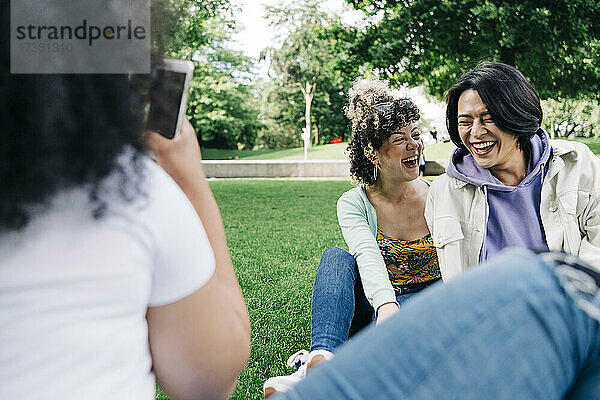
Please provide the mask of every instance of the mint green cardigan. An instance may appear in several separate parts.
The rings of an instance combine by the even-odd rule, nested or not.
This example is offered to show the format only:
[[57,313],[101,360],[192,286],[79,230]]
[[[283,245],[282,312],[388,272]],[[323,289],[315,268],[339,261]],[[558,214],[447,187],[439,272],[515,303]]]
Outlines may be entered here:
[[[364,186],[360,185],[346,192],[338,199],[337,206],[338,221],[344,238],[349,248],[349,252],[355,258],[366,297],[375,310],[383,304],[390,302],[397,303],[395,293],[388,276],[388,271],[376,241],[377,233],[377,217],[375,209],[367,198]],[[429,186],[430,182],[420,179]]]
[[377,216],[374,208],[367,197],[363,186],[358,186],[344,193],[337,201],[337,211],[338,221],[344,238],[349,248],[350,254],[355,258],[365,294],[370,303],[376,311],[382,304],[390,302],[397,303],[394,290],[388,276],[387,269],[376,240],[377,232]]

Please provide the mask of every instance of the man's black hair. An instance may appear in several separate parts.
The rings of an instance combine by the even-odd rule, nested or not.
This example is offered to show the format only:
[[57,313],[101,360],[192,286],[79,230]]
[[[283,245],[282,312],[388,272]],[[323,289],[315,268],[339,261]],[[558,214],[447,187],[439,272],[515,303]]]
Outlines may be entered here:
[[457,83],[450,88],[447,94],[446,123],[451,140],[457,147],[464,147],[458,131],[458,100],[463,92],[470,89],[477,91],[499,129],[517,137],[519,147],[527,154],[529,153],[530,139],[540,127],[543,115],[538,94],[522,73],[512,66],[497,62],[482,62],[475,68],[469,71],[460,77]]

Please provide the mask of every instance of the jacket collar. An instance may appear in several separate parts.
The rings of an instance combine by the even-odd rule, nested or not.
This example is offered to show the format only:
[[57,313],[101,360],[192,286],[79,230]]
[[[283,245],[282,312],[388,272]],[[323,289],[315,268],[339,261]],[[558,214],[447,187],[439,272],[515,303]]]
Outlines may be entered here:
[[467,182],[460,180],[459,179],[454,177],[450,177],[454,189],[459,189],[464,187],[465,186],[471,184]]
[[554,156],[564,158],[567,154],[572,153],[572,156],[576,158],[577,154],[576,149],[568,141],[562,140],[550,140],[551,146]]
[[547,174],[546,179],[551,179],[558,174],[558,173],[565,165],[565,161],[570,159],[574,162],[577,160],[578,154],[575,147],[568,142],[564,140],[551,140],[552,155],[550,161]]

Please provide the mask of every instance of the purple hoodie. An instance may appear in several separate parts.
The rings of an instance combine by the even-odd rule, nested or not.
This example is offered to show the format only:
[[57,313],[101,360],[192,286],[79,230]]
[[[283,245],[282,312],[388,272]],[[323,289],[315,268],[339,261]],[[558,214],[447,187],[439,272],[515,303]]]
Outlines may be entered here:
[[547,134],[540,128],[531,139],[531,153],[526,176],[519,185],[515,187],[505,186],[485,168],[480,167],[465,148],[457,148],[453,153],[447,171],[448,175],[464,182],[483,188],[487,202],[487,217],[486,232],[480,254],[480,261],[486,260],[505,248],[510,247],[517,247],[535,250],[548,250],[546,239],[540,215],[541,185],[546,172],[546,165],[551,153],[551,148]]

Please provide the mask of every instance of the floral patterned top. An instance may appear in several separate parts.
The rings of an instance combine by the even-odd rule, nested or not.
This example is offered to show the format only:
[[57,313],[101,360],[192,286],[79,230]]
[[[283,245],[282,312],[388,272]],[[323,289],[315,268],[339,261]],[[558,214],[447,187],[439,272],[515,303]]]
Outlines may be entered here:
[[398,292],[405,287],[439,280],[441,277],[436,250],[430,233],[420,239],[409,241],[396,239],[386,235],[378,226],[377,231],[377,242],[387,268],[389,278],[395,291]]

